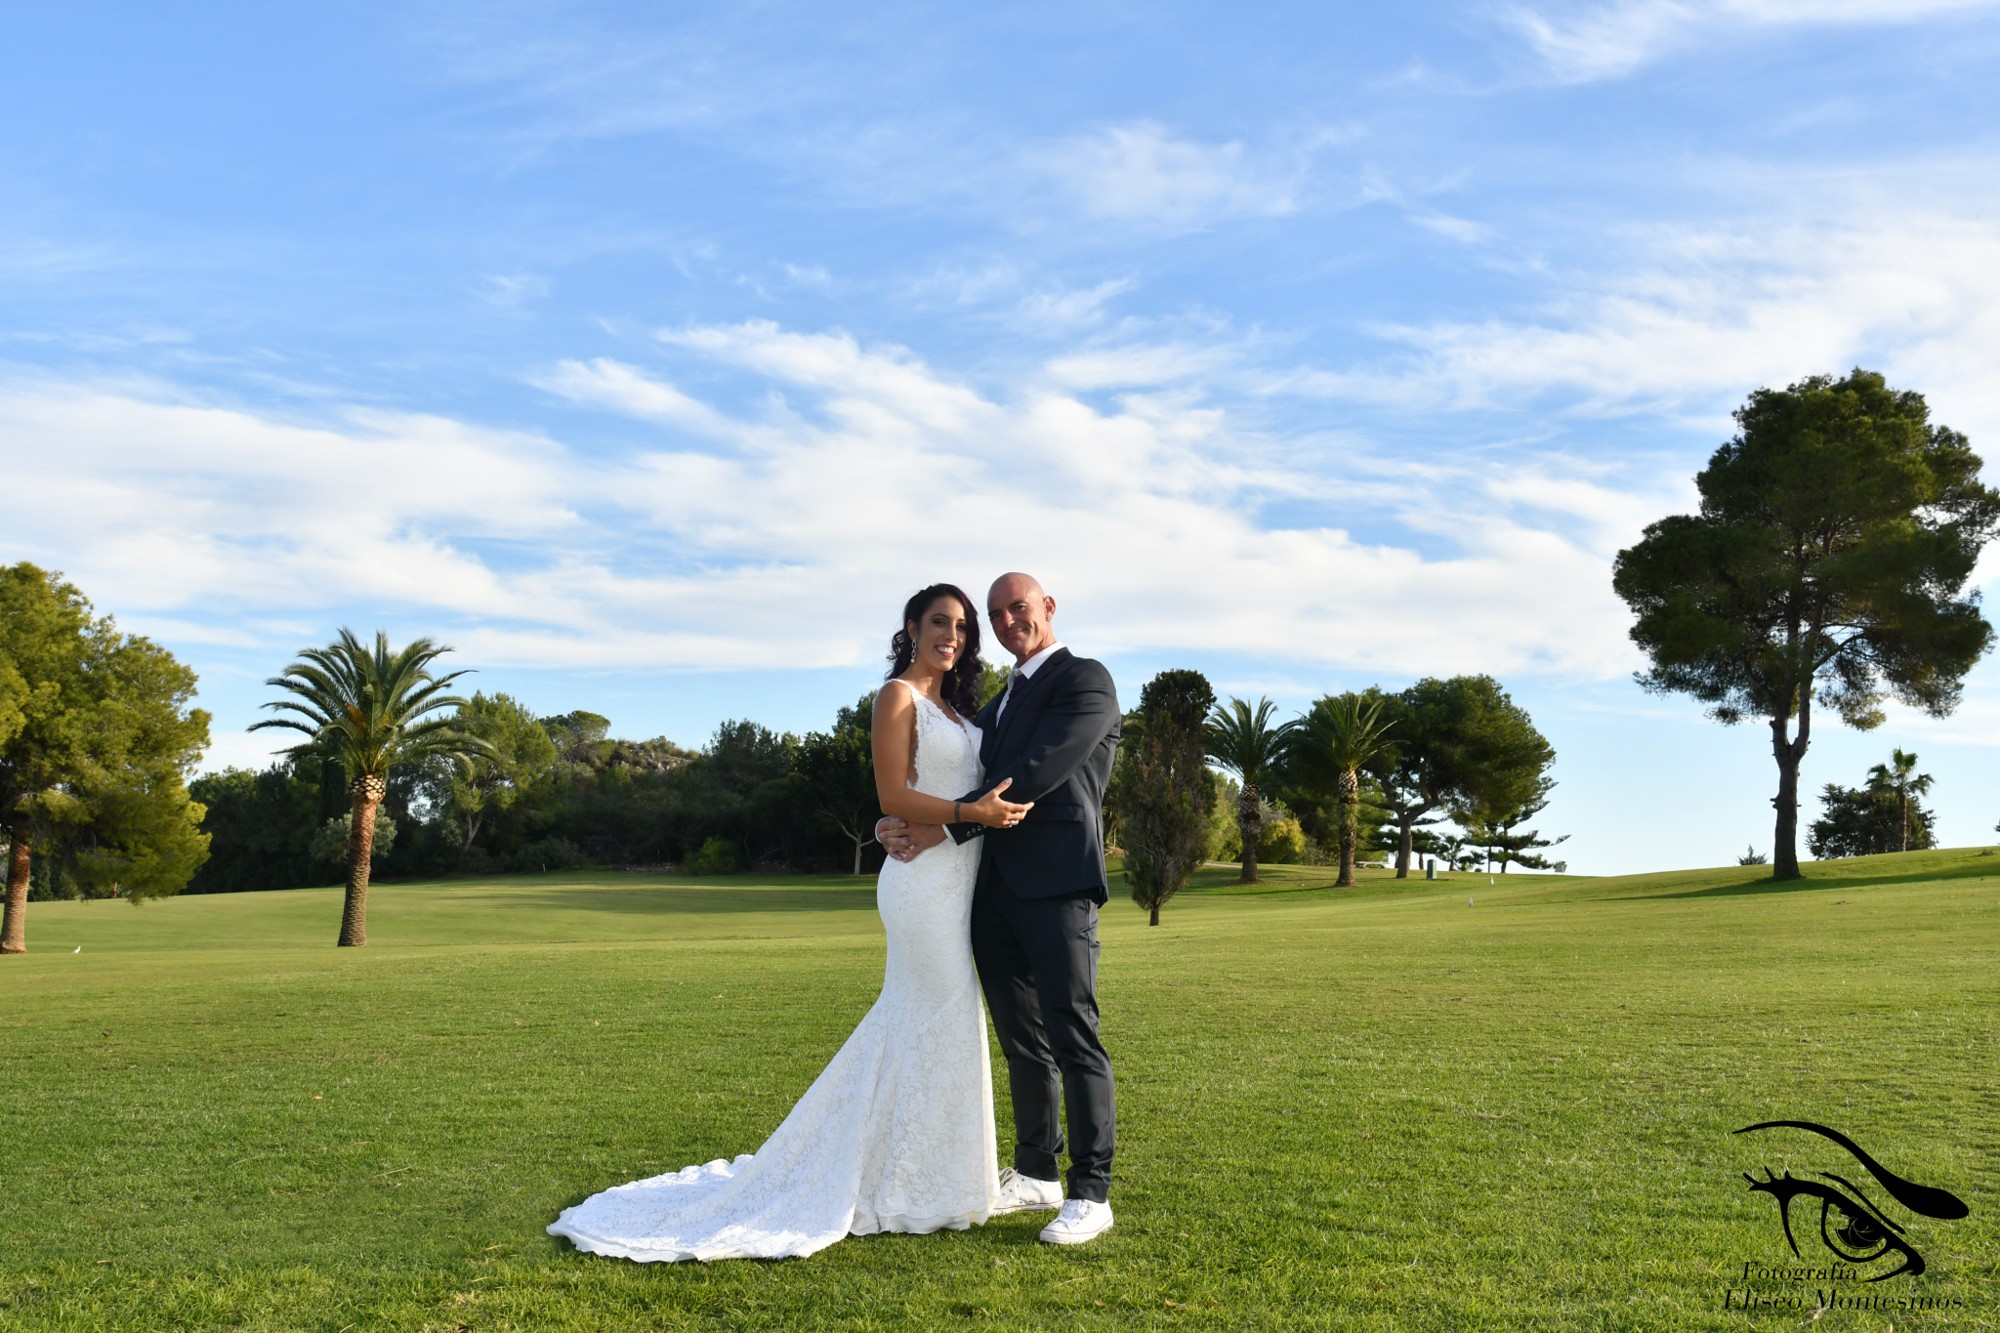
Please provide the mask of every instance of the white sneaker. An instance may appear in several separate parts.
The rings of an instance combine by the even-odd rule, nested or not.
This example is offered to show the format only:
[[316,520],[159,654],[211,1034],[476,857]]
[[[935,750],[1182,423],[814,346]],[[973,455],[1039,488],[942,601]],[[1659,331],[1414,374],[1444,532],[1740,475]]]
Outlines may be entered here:
[[1025,1176],[1011,1168],[1005,1168],[1000,1174],[997,1200],[990,1213],[994,1216],[1022,1211],[1058,1208],[1063,1205],[1063,1190],[1058,1181],[1047,1181]]
[[1043,1242],[1065,1245],[1081,1244],[1090,1241],[1112,1227],[1113,1213],[1108,1203],[1071,1197],[1064,1202],[1060,1213],[1039,1235]]

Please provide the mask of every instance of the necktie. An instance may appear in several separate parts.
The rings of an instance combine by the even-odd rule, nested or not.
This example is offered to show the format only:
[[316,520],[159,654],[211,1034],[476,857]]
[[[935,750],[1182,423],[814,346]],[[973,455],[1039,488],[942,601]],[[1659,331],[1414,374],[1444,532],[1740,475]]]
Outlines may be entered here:
[[1022,672],[1016,670],[1010,674],[1005,696],[1002,702],[1000,712],[1001,717],[1011,707],[1016,697],[1027,678]]

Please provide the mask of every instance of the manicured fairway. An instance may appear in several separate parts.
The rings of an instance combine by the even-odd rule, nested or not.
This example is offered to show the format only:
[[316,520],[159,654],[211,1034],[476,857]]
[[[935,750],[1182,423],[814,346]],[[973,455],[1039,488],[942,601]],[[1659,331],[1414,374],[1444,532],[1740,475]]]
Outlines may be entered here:
[[[339,895],[316,890],[127,903],[33,904],[27,956],[0,961],[0,1328],[478,1329],[777,1328],[1875,1329],[2000,1328],[2000,861],[1974,850],[1838,862],[1780,889],[1739,868],[1615,879],[1383,881],[1335,894],[1325,872],[1274,869],[1269,886],[1239,892],[1213,870],[1151,929],[1129,901],[1106,908],[1101,995],[1119,1086],[1118,1226],[1097,1245],[1061,1251],[1034,1242],[1042,1215],[1007,1218],[972,1233],[849,1240],[810,1260],[647,1267],[577,1255],[541,1230],[561,1207],[614,1182],[755,1148],[872,1003],[883,956],[870,885],[859,880],[675,880],[598,873],[376,889],[366,950],[334,950]],[[1747,1169],[1859,1171],[1790,1131],[1742,1138],[1731,1129],[1779,1118],[1841,1127],[1895,1170],[1963,1197],[1972,1215],[1942,1222],[1888,1208],[1930,1265],[1921,1278],[1839,1286],[1844,1295],[1960,1300],[1957,1313],[1723,1311],[1747,1264],[1793,1264],[1770,1199],[1747,1190]],[[1817,1209],[1794,1203],[1802,1248],[1817,1265]],[[1810,1299],[1812,1284],[1764,1281],[1760,1294]]]

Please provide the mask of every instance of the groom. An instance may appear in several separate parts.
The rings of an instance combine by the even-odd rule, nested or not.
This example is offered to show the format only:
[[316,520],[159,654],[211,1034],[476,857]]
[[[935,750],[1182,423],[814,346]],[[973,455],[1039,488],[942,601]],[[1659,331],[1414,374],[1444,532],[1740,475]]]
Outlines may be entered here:
[[[949,835],[957,842],[984,835],[971,923],[973,952],[985,997],[1007,1061],[1017,1134],[1015,1168],[1002,1173],[998,1213],[1062,1206],[1039,1238],[1054,1244],[1084,1244],[1112,1226],[1108,1190],[1115,1135],[1111,1065],[1099,1039],[1095,992],[1098,907],[1108,899],[1101,809],[1122,726],[1113,682],[1101,663],[1072,655],[1053,634],[1054,599],[1029,575],[1009,572],[991,585],[987,607],[994,634],[1016,660],[1005,690],[981,710],[983,785],[962,798],[971,802],[1005,778],[1012,780],[1006,799],[1035,804],[1019,826],[1001,831],[974,824],[910,825],[885,817],[876,833],[889,853],[906,861]],[[1066,1201],[1059,1180],[1065,1103],[1071,1164]]]

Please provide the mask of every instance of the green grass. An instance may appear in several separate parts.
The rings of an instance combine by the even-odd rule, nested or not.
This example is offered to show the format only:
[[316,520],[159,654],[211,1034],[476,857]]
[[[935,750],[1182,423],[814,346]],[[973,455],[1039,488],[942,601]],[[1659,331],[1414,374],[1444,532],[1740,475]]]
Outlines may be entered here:
[[[1966,850],[1813,865],[1804,884],[1772,886],[1749,868],[1601,879],[1388,881],[1334,894],[1324,872],[1277,867],[1253,890],[1212,869],[1150,929],[1129,901],[1107,907],[1100,993],[1120,1097],[1115,1230],[1079,1250],[1037,1245],[1038,1214],[955,1235],[850,1239],[806,1261],[642,1266],[578,1255],[541,1230],[561,1207],[617,1181],[756,1148],[874,1000],[883,956],[870,885],[857,880],[685,880],[589,873],[376,889],[366,950],[335,950],[336,890],[31,906],[28,956],[0,961],[0,1328],[477,1329],[1078,1327],[1412,1329],[1980,1328],[2000,1326],[2000,857]],[[1867,1290],[1961,1299],[1957,1315],[1723,1313],[1745,1262],[1790,1262],[1770,1204],[1740,1180],[1751,1166],[1831,1167],[1728,1132],[1775,1117],[1842,1126],[1898,1170],[1967,1199],[1969,1219],[1911,1226],[1932,1271]]]

